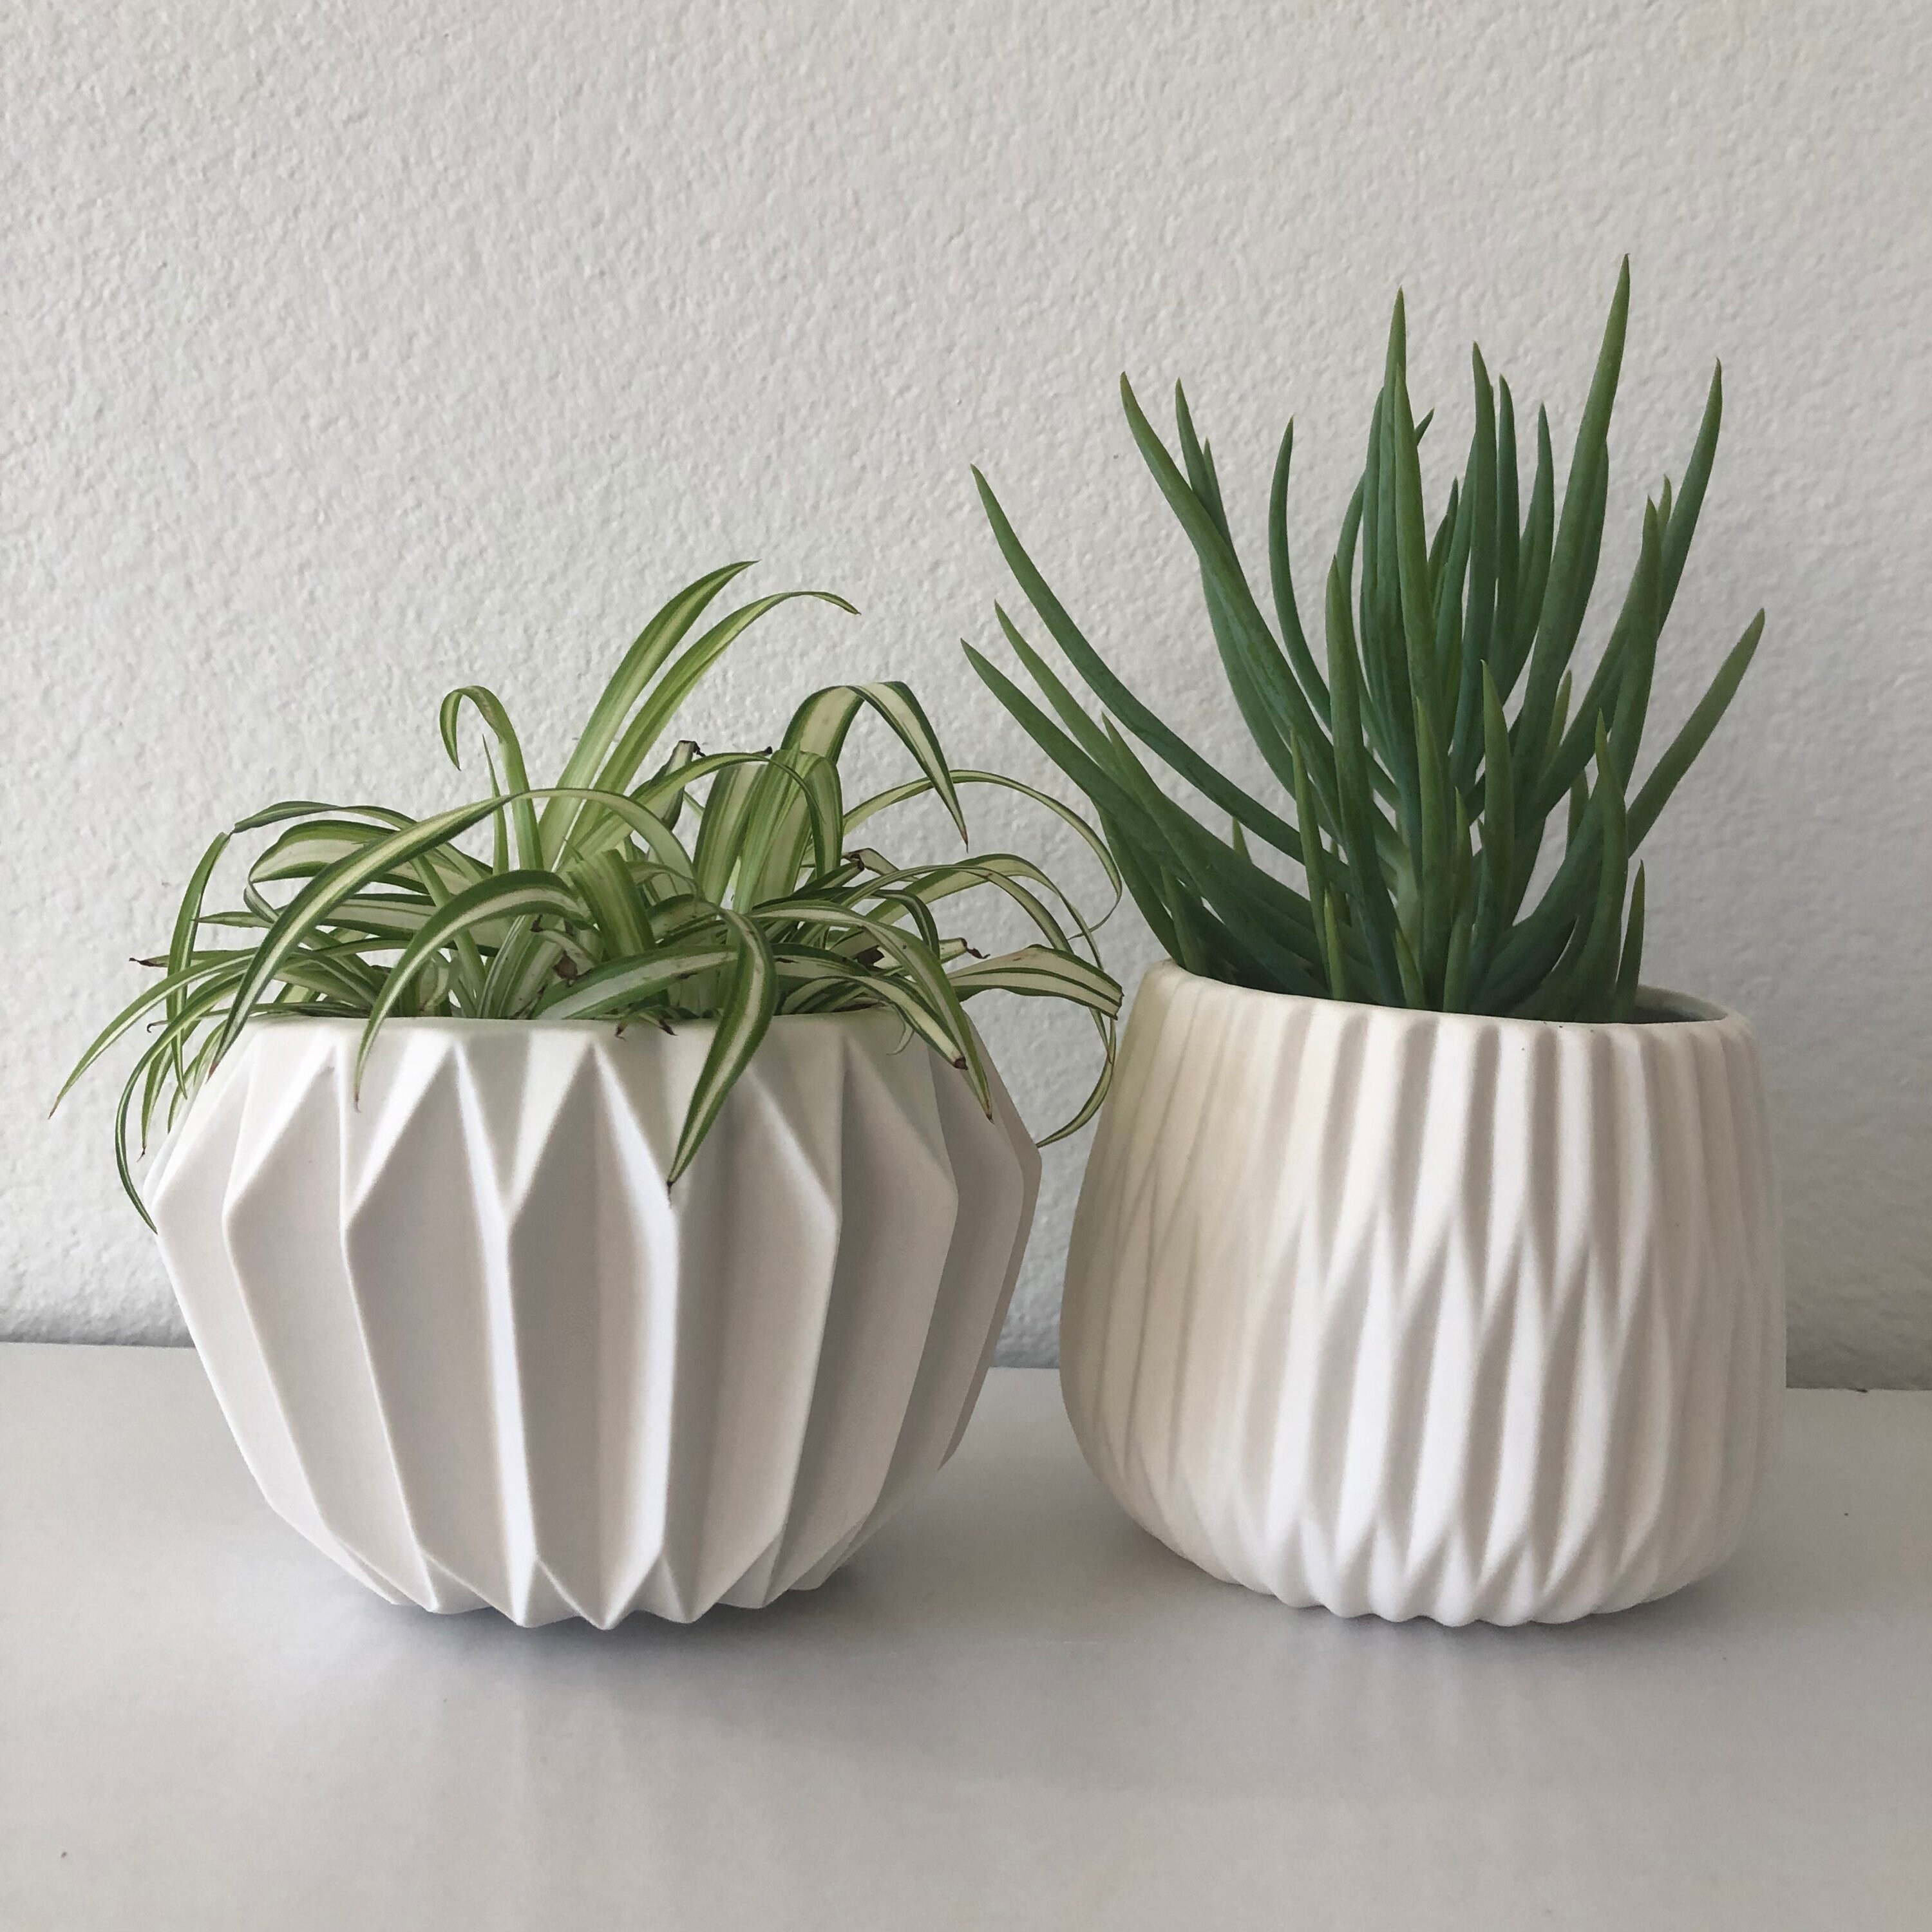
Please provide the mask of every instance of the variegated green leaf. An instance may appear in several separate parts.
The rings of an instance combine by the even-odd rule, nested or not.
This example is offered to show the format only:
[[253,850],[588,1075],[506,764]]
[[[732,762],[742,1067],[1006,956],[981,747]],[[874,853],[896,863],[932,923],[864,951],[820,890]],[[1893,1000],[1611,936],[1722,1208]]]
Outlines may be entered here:
[[488,922],[552,913],[565,918],[587,920],[590,916],[582,897],[557,875],[538,868],[511,872],[484,880],[452,898],[422,925],[381,982],[358,1045],[355,1065],[355,1084],[358,1091],[362,1071],[379,1028],[406,995],[418,972],[458,935]]
[[[205,910],[208,884],[230,835],[208,847],[183,898],[158,981],[116,1017],[83,1054],[76,1078],[158,1010],[160,1030],[137,1060],[117,1115],[117,1160],[136,1203],[129,1136],[176,1116],[254,1017],[355,1016],[363,1022],[356,1075],[386,1021],[411,1011],[490,1018],[715,1020],[714,1036],[673,1160],[680,1174],[701,1144],[774,1013],[883,1010],[961,1068],[982,1106],[991,1108],[989,1078],[962,995],[993,991],[1063,998],[1088,1012],[1111,1058],[1119,988],[1099,965],[1091,922],[1040,868],[1014,854],[902,867],[852,839],[856,826],[932,790],[964,832],[960,783],[1004,784],[1046,806],[1087,838],[1118,893],[1121,875],[1100,836],[1060,802],[993,772],[954,775],[919,701],[899,682],[829,687],[805,700],[777,749],[705,755],[687,738],[641,782],[636,776],[681,699],[737,637],[783,597],[759,598],[688,640],[705,610],[742,566],[689,585],[653,617],[613,677],[556,787],[532,786],[508,711],[486,686],[465,685],[445,700],[438,724],[452,759],[466,706],[482,722],[490,796],[418,820],[383,806],[285,800],[241,822],[235,835],[260,838],[235,910]],[[848,812],[837,762],[852,722],[872,709],[913,755],[918,776]],[[932,908],[983,885],[1019,907],[1042,936],[1040,944],[986,962],[956,932],[941,932]],[[240,943],[214,946],[203,935],[224,931]]]
[[778,979],[772,952],[759,926],[740,913],[728,910],[720,914],[727,930],[729,956],[712,1040],[684,1120],[667,1180],[674,1184],[694,1157],[736,1081],[748,1064],[777,1010]]

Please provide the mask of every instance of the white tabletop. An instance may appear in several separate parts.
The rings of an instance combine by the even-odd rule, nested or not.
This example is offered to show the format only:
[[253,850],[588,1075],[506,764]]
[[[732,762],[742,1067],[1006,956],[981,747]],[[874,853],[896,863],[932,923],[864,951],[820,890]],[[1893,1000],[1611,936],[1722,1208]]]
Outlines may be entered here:
[[1664,1604],[1568,1628],[1454,1630],[1292,1612],[1198,1574],[1130,1525],[1084,1470],[1048,1373],[996,1371],[963,1449],[928,1495],[819,1592],[681,1628],[640,1617],[609,1635],[574,1624],[525,1633],[486,1612],[447,1620],[386,1605],[332,1568],[258,1499],[188,1352],[0,1348],[0,1926],[304,1932],[305,1928],[1577,1928],[1768,1932],[1932,1926],[1932,1395],[1792,1394],[1780,1468],[1747,1551],[1719,1576]]

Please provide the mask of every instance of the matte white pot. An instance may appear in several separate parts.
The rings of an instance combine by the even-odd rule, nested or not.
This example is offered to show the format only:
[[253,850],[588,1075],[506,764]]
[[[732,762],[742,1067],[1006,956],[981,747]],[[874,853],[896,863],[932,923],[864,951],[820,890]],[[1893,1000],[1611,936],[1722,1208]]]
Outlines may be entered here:
[[447,1612],[490,1604],[525,1625],[577,1616],[607,1628],[638,1609],[688,1621],[719,1602],[750,1607],[823,1580],[944,1462],[970,1416],[1010,1295],[1036,1199],[1039,1156],[1003,1088],[988,1122],[958,1073],[879,1013],[778,1019],[687,1173],[668,1191],[662,1180],[711,1028],[405,1019],[386,1026],[352,1100],[357,1022],[295,1019],[255,1024],[219,1068],[161,1155],[147,1190],[170,1275],[224,1414],[268,1501],[310,1540],[382,1596]]
[[1093,1469],[1138,1522],[1208,1572],[1295,1604],[1446,1622],[1563,1621],[1663,1596],[1714,1569],[1739,1542],[1767,1449],[1785,1369],[1779,1220],[1756,1046],[1741,1017],[1666,993],[1646,996],[1670,1022],[1595,1026],[1436,1015],[1252,992],[1160,964],[1140,988],[1078,1205],[1061,1320],[1062,1382],[1074,1429]]

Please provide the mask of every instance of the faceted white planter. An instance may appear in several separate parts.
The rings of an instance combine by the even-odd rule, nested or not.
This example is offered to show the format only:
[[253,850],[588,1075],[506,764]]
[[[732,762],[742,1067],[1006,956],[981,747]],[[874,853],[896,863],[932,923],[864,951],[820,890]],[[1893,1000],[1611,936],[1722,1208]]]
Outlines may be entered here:
[[1742,1018],[1670,994],[1646,999],[1684,1019],[1624,1025],[1550,1024],[1413,1012],[1240,990],[1161,964],[1139,990],[1078,1202],[1061,1318],[1062,1387],[1076,1435],[1094,1470],[1138,1522],[1209,1573],[1295,1604],[1445,1622],[1563,1621],[1663,1596],[1714,1569],[1742,1538],[1785,1377],[1780,1226],[1756,1051]]
[[266,1498],[298,1529],[381,1595],[445,1612],[490,1604],[525,1625],[577,1615],[606,1628],[638,1610],[688,1621],[719,1602],[750,1607],[823,1580],[946,1461],[970,1417],[1010,1296],[1037,1194],[1039,1156],[997,1078],[990,1123],[956,1071],[880,1012],[776,1020],[690,1168],[668,1192],[662,1180],[711,1028],[422,1020],[388,1022],[351,1100],[358,1022],[297,1019],[255,1023],[218,1069],[159,1158],[146,1188],[170,1275],[222,1408]]

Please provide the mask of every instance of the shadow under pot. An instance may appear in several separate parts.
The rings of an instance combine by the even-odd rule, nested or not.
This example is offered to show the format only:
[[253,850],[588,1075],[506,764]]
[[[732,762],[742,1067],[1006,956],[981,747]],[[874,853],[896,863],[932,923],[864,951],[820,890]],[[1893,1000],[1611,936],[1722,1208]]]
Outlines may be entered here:
[[1766,1460],[1785,1372],[1780,1223],[1758,1053],[1748,1023],[1715,1006],[1650,990],[1630,1024],[1546,1022],[1416,1012],[1258,992],[1194,976],[1170,963],[1154,967],[1139,990],[1082,1192],[1070,1250],[1061,1324],[1061,1382],[1074,1430],[1094,1472],[1138,1523],[1210,1574],[1299,1606],[1447,1623],[1562,1622],[1661,1597],[1711,1572],[1738,1546]]
[[668,1190],[664,1180],[712,1028],[426,1019],[388,1022],[352,1093],[359,1022],[307,1019],[252,1022],[164,1148],[146,1190],[171,1277],[223,1412],[267,1500],[311,1541],[382,1597],[445,1612],[490,1605],[523,1625],[576,1616],[607,1628],[637,1610],[686,1622],[718,1603],[753,1607],[824,1580],[942,1466],[970,1417],[1011,1294],[1037,1195],[1039,1156],[996,1076],[989,1120],[960,1076],[884,1012],[777,1018],[686,1172]]

